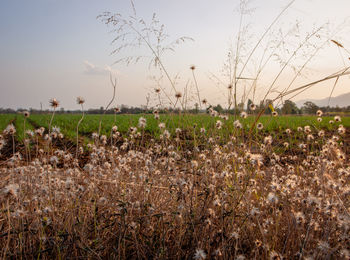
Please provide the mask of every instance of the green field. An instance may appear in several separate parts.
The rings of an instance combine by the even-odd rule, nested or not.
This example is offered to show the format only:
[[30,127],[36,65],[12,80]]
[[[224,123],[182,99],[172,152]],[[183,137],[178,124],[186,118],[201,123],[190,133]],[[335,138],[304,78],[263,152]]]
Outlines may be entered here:
[[[217,120],[223,121],[223,126],[220,131],[225,134],[230,134],[234,129],[233,123],[235,119],[231,115],[227,121],[220,118],[202,114],[198,115],[187,114],[183,115],[160,115],[160,119],[156,120],[152,114],[142,115],[143,114],[134,115],[122,114],[117,116],[111,115],[105,115],[102,120],[101,134],[110,135],[111,129],[114,125],[118,126],[118,130],[123,134],[127,133],[131,126],[137,127],[138,121],[141,116],[146,118],[147,122],[145,132],[155,136],[159,136],[160,132],[158,125],[161,122],[165,123],[166,127],[173,136],[176,128],[193,131],[198,133],[203,126],[209,134],[213,131],[219,131],[215,127]],[[262,116],[259,120],[264,126],[264,131],[280,132],[288,128],[295,131],[299,126],[303,127],[309,124],[314,130],[325,129],[330,130],[335,128],[337,125],[342,124],[346,127],[350,127],[350,117],[343,117],[341,122],[333,124],[328,124],[334,117],[323,117],[322,122],[318,122],[316,116],[280,116],[276,117],[268,116]],[[53,117],[52,127],[57,126],[66,137],[73,140],[76,136],[76,128],[81,115],[77,114],[72,115],[68,114],[58,114]],[[24,134],[24,117],[20,114],[0,114],[0,131],[2,132],[11,121],[17,129],[16,137],[22,141]],[[88,140],[93,132],[97,132],[101,115],[90,115],[86,115],[79,128],[79,134]],[[31,129],[35,129],[42,126],[47,129],[51,118],[51,114],[32,114],[26,121],[26,130]],[[245,119],[239,118],[245,131],[249,131],[252,125],[255,120],[255,116],[249,116]],[[254,133],[258,131],[254,129]]]

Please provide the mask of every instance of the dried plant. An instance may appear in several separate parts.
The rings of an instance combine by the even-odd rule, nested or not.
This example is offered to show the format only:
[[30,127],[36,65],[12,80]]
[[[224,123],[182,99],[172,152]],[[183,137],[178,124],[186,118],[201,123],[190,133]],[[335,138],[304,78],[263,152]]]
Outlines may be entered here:
[[84,110],[83,104],[85,103],[85,99],[81,97],[77,97],[77,104],[81,106],[82,113],[82,117],[80,119],[77,124],[76,133],[76,158],[78,158],[79,148],[79,127],[84,118],[85,115]]
[[[183,36],[173,41],[169,41],[169,35],[166,34],[164,25],[160,23],[155,14],[153,16],[150,22],[148,23],[143,19],[137,17],[135,9],[133,7],[134,14],[126,18],[121,14],[113,14],[109,12],[105,12],[97,17],[107,25],[111,25],[115,28],[112,32],[118,35],[113,39],[112,44],[116,44],[117,46],[112,52],[112,54],[120,55],[123,50],[146,47],[151,53],[151,58],[149,62],[149,68],[153,66],[163,72],[168,80],[173,91],[177,91],[174,80],[171,77],[164,65],[162,58],[164,54],[170,51],[174,51],[178,45],[189,40],[193,40],[192,38]],[[132,55],[118,59],[115,63],[124,62],[127,64],[137,63],[143,58],[149,58],[142,56],[134,56]]]

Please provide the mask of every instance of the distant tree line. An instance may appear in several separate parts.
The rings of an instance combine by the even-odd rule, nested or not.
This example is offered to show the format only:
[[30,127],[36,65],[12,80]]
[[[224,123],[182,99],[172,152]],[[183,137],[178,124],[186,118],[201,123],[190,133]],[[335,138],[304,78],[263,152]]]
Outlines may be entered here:
[[[279,114],[290,115],[315,114],[317,110],[321,109],[324,113],[339,112],[350,112],[350,106],[342,107],[337,106],[333,107],[327,106],[318,106],[314,103],[309,101],[304,103],[304,104],[300,109],[292,100],[285,100],[282,106],[273,109],[277,111]],[[266,100],[257,105],[254,111],[250,110],[250,106],[253,102],[249,99],[245,108],[245,103],[239,103],[237,107],[238,113],[245,111],[249,114],[256,114],[264,108],[265,109],[264,114],[271,114],[271,104],[273,108],[273,102],[270,100]],[[126,114],[151,114],[156,108],[149,108],[145,106],[136,107],[124,105],[121,105],[118,109],[117,113]],[[197,104],[195,107],[181,112],[193,113],[191,114],[204,113],[208,113],[210,107],[211,108],[222,114],[236,114],[235,109],[224,109],[219,103],[215,106],[210,106],[204,110],[200,110]],[[0,108],[0,114],[7,114],[20,113],[27,110],[34,114],[49,113],[52,111],[47,109],[45,110],[29,108],[29,110],[21,108],[16,109],[6,108]],[[157,109],[160,114],[165,113],[176,113],[180,112],[180,109],[168,107],[168,108]],[[99,108],[90,108],[84,112],[88,114],[100,114],[104,112],[104,106]],[[65,110],[64,108],[60,108],[56,113],[74,114],[81,113],[81,110]],[[106,114],[112,114],[116,113],[115,107],[106,111]]]

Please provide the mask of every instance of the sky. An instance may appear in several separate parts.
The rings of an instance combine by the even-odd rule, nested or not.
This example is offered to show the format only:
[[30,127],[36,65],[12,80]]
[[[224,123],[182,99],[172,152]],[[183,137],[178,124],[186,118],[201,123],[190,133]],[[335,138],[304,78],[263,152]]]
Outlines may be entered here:
[[[100,14],[107,11],[128,17],[134,13],[130,0],[0,0],[0,107],[21,108],[49,108],[49,98],[58,98],[61,107],[68,109],[80,109],[76,102],[76,97],[81,96],[86,100],[85,108],[97,108],[108,105],[113,91],[110,81],[110,73],[117,79],[117,93],[113,106],[124,104],[131,106],[145,105],[149,96],[149,106],[157,105],[158,100],[154,90],[157,86],[157,81],[153,78],[160,78],[159,69],[148,66],[153,53],[147,47],[129,48],[116,55],[110,53],[119,46],[110,42],[118,35],[112,28],[95,18]],[[259,66],[259,62],[275,51],[260,74],[255,94],[250,90],[252,80],[240,81],[237,89],[238,97],[252,98],[256,102],[263,98],[286,61],[292,56],[291,60],[273,85],[271,97],[289,85],[295,74],[318,46],[324,46],[317,53],[293,83],[292,88],[323,78],[350,65],[349,61],[350,39],[349,0],[296,0],[271,29],[255,51],[242,76],[255,79]],[[175,89],[187,97],[189,107],[194,104],[198,97],[190,65],[196,65],[194,71],[201,99],[205,98],[213,105],[220,103],[226,106],[229,80],[223,72],[224,64],[231,45],[235,54],[240,21],[239,0],[188,0],[133,0],[137,17],[146,21],[150,21],[154,13],[165,29],[170,41],[183,36],[191,37],[195,41],[188,41],[176,47],[175,52],[166,52],[161,56],[161,60],[173,82],[176,76]],[[242,24],[244,29],[240,41],[238,70],[268,27],[290,0],[254,0],[249,3],[250,12],[243,16]],[[309,98],[318,99],[328,97],[335,81],[327,81],[304,92],[293,100]],[[332,96],[350,92],[350,76],[344,76],[338,82]],[[163,74],[162,80],[158,81],[164,92],[161,97],[164,105],[168,102],[165,93],[173,100],[174,91]],[[136,64],[114,63],[122,57],[139,55],[147,57]],[[309,34],[315,31],[318,27],[322,27],[294,56],[293,53]],[[340,48],[329,40],[334,39],[345,47]]]

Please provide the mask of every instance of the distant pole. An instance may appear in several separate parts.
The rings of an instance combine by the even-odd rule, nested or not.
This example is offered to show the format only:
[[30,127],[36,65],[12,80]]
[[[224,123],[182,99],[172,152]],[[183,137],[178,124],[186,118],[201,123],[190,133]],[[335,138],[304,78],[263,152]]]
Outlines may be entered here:
[[42,114],[42,102],[40,102],[40,106],[41,112]]

